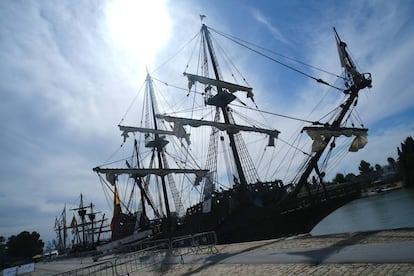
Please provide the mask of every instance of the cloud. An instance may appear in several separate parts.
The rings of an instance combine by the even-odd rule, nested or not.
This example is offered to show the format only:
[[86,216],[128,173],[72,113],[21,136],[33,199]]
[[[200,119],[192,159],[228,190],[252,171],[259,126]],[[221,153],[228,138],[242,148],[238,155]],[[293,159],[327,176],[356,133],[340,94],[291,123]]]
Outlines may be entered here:
[[[23,230],[39,230],[46,240],[54,238],[52,231],[54,220],[66,202],[76,205],[81,191],[101,209],[107,209],[106,199],[103,195],[98,179],[91,169],[104,162],[119,146],[122,140],[116,127],[145,79],[145,54],[154,64],[147,64],[150,71],[156,69],[155,75],[164,81],[186,87],[185,78],[177,77],[186,67],[194,48],[187,48],[181,57],[175,57],[176,51],[198,31],[200,12],[208,15],[204,22],[226,33],[236,33],[240,37],[263,41],[271,35],[280,45],[276,48],[288,49],[288,54],[332,72],[340,72],[331,26],[336,26],[342,38],[348,43],[353,55],[363,70],[372,73],[374,87],[359,99],[358,111],[367,127],[376,126],[370,132],[368,148],[342,161],[334,170],[354,171],[362,158],[372,163],[380,163],[393,153],[404,138],[413,133],[413,125],[407,122],[407,112],[413,110],[411,67],[413,61],[412,8],[400,2],[377,3],[368,1],[354,1],[332,5],[324,5],[323,9],[306,6],[287,11],[270,2],[249,9],[235,4],[234,16],[231,21],[224,15],[226,3],[176,2],[158,2],[168,6],[168,13],[159,13],[170,18],[172,27],[145,25],[147,30],[160,28],[167,31],[157,47],[152,47],[153,43],[137,33],[133,45],[143,42],[151,46],[137,56],[115,38],[108,27],[108,3],[99,1],[50,3],[42,2],[21,3],[2,1],[0,5],[0,73],[4,81],[0,82],[0,115],[2,119],[0,123],[0,180],[2,187],[0,194],[0,235],[9,236]],[[242,53],[242,48],[232,48],[226,53],[254,89],[256,102],[261,109],[313,120],[318,119],[337,103],[340,92],[321,87],[313,81],[270,63],[259,63],[256,55]],[[266,159],[262,159],[266,137],[249,137],[248,143],[259,139],[261,143],[252,153],[254,160],[262,163],[261,170],[271,176],[278,166],[275,161],[284,158],[283,142],[277,141],[276,149],[266,149]],[[267,117],[269,127],[282,130],[281,138],[295,145],[293,134],[297,134],[298,126],[286,120]],[[160,104],[169,104],[178,97],[172,94],[174,88],[158,84],[167,94]],[[283,162],[277,177],[282,178],[294,164]],[[222,64],[223,75],[231,72],[232,64]],[[320,98],[323,104],[309,116],[309,112]],[[155,64],[162,64],[172,56],[171,63],[158,69]],[[257,113],[242,111],[245,116],[256,119]],[[300,138],[309,143],[305,147],[310,148],[309,138],[304,133]],[[275,16],[265,17],[265,11],[275,11]],[[336,78],[322,75],[327,81],[334,83]],[[227,49],[227,42],[218,41],[222,48]],[[130,112],[128,119],[137,120]],[[217,55],[222,54],[221,49],[217,48]],[[354,13],[342,13],[351,9]],[[180,98],[186,98],[185,90]],[[120,158],[128,155],[123,151]],[[247,103],[243,94],[240,98]],[[317,76],[321,73],[310,71]],[[140,28],[127,28],[133,31]]]
[[291,45],[291,43],[289,41],[278,28],[271,23],[263,14],[263,13],[258,10],[253,8],[251,11],[253,16],[255,20],[265,26],[270,32],[275,39],[287,45]]
[[2,132],[0,136],[2,198],[1,205],[2,212],[0,224],[9,227],[1,229],[1,235],[9,236],[18,232],[41,225],[42,235],[48,239],[52,238],[53,217],[63,204],[78,196],[83,191],[91,194],[99,185],[96,177],[91,171],[94,166],[110,153],[98,149],[104,144],[119,144],[119,136],[109,129],[115,129],[126,100],[134,93],[135,83],[130,74],[121,75],[129,63],[122,64],[117,59],[123,60],[121,55],[102,39],[98,19],[103,17],[101,6],[89,2],[89,6],[40,4],[34,2],[28,5],[17,2],[1,3],[1,19],[0,35],[7,38],[0,41],[0,55],[3,61],[0,67],[0,71],[5,81],[0,84],[2,99],[0,106]]

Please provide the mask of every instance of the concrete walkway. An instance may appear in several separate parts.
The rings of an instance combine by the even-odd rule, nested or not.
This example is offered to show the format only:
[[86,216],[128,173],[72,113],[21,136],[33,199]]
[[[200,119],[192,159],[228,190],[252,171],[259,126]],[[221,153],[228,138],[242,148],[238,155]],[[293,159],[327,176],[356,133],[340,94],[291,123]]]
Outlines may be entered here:
[[358,263],[371,263],[375,264],[388,263],[409,263],[414,264],[414,242],[401,242],[399,243],[361,244],[338,246],[333,246],[325,248],[311,249],[302,249],[280,250],[260,252],[232,253],[209,255],[187,255],[179,257],[168,257],[165,262],[173,264],[261,264],[294,264],[298,263],[309,264],[335,264]]
[[[306,235],[262,241],[222,245],[216,245],[217,254],[189,254],[177,255],[178,252],[173,252],[174,256],[164,256],[159,264],[142,269],[131,268],[129,275],[222,275],[226,276],[235,275],[363,275],[414,275],[414,227],[401,229],[348,233],[319,236]],[[36,263],[35,272],[25,275],[54,275],[87,266],[94,266],[98,264],[93,262],[91,257],[86,258],[79,258],[61,259],[49,262],[42,262]],[[114,266],[97,275],[121,275],[122,267]],[[123,256],[113,256],[113,259],[101,260],[101,262],[109,261],[115,264],[117,259]]]

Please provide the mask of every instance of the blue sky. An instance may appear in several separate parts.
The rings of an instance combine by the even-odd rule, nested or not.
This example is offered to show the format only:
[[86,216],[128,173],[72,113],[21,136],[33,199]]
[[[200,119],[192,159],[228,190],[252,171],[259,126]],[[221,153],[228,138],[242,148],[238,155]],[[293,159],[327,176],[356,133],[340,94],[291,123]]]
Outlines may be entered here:
[[[386,164],[386,157],[397,157],[396,149],[406,137],[414,134],[414,85],[412,81],[414,58],[414,4],[410,1],[150,1],[146,5],[139,1],[0,1],[0,94],[0,128],[0,235],[7,237],[24,230],[38,231],[46,241],[55,237],[52,230],[54,219],[65,204],[75,206],[81,192],[103,209],[108,208],[96,176],[91,168],[103,163],[121,141],[116,127],[145,78],[146,65],[152,72],[198,31],[200,25],[199,14],[207,14],[206,23],[213,28],[256,43],[338,74],[340,70],[332,30],[335,25],[343,40],[347,42],[360,69],[372,73],[374,87],[360,97],[358,111],[369,131],[369,143],[365,149],[349,158],[337,170],[341,172],[356,172],[359,161],[363,159],[373,164]],[[257,104],[264,109],[286,114],[299,113],[322,89],[309,80],[291,73],[279,73],[281,68],[270,64],[260,66],[254,62],[254,56],[239,56],[238,62],[258,95],[264,96]],[[179,67],[177,75],[182,72],[183,67]]]

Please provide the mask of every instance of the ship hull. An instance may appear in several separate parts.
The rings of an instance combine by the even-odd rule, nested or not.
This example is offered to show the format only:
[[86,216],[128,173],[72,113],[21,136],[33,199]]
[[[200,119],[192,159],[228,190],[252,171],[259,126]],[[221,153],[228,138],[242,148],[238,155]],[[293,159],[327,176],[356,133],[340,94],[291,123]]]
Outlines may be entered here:
[[[161,219],[151,221],[150,226],[153,230],[153,238],[158,239],[170,238],[203,232],[214,231],[220,244],[271,239],[299,234],[308,233],[322,220],[331,213],[353,200],[361,196],[360,186],[356,184],[346,184],[338,185],[321,190],[314,191],[310,194],[292,196],[283,189],[276,189],[277,186],[267,182],[265,185],[261,184],[263,190],[254,189],[264,199],[264,193],[268,196],[267,200],[261,200],[259,204],[256,196],[246,196],[241,189],[235,189],[215,194],[212,199],[211,206],[207,212],[204,208],[202,203],[193,206],[187,210],[187,214],[183,218]],[[128,236],[133,234],[133,228],[129,227],[128,232],[123,231],[122,235],[114,234],[119,238]],[[128,223],[122,223],[123,227],[127,227]]]
[[339,208],[351,201],[359,197],[358,193],[344,196],[335,200],[331,200],[314,204],[306,207],[300,207],[296,210],[285,210],[277,208],[269,210],[263,210],[259,207],[252,207],[242,211],[232,216],[221,225],[215,229],[219,243],[229,243],[271,239],[286,236],[298,234],[308,233],[322,220],[327,216]]
[[261,206],[252,202],[241,200],[239,204],[231,201],[213,207],[211,213],[203,213],[201,210],[186,217],[183,223],[173,231],[173,236],[177,236],[209,231],[213,231],[217,234],[218,242],[221,244],[270,239],[304,233],[309,233],[320,221],[333,212],[351,201],[360,197],[360,189],[358,185],[349,185],[303,197],[288,198],[276,204],[272,204],[267,206]]

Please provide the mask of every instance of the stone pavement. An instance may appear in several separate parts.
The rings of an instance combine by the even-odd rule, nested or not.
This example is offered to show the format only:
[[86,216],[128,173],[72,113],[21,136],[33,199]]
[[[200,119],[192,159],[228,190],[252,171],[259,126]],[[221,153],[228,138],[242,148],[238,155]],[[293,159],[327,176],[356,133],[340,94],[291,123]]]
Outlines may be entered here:
[[[139,275],[253,275],[376,275],[414,275],[414,253],[413,249],[414,237],[414,228],[404,228],[402,229],[348,233],[318,236],[305,235],[294,237],[271,240],[217,246],[218,254],[233,254],[233,256],[254,254],[258,257],[265,252],[294,252],[301,253],[314,251],[314,255],[308,255],[316,258],[315,254],[321,254],[326,260],[318,263],[315,259],[293,260],[293,258],[274,260],[276,263],[266,263],[265,256],[254,261],[263,263],[243,263],[245,264],[212,262],[188,263],[178,264],[168,264],[163,267],[139,273]],[[340,263],[333,258],[330,262],[328,254],[323,254],[327,250],[331,255],[338,247],[350,249],[349,257],[353,256],[353,250],[364,245],[371,245],[372,260],[368,261],[368,256],[364,256],[366,262],[356,259]],[[403,252],[397,253],[399,244],[407,244]],[[387,257],[389,263],[381,263],[378,261],[386,261]],[[399,262],[397,254],[402,254]],[[387,243],[389,247],[387,253],[386,249]],[[383,248],[377,247],[386,246]]]
[[[152,266],[144,270],[140,270],[128,275],[263,275],[396,275],[414,275],[414,228],[399,229],[318,236],[305,235],[294,237],[271,240],[215,246],[218,254],[212,255],[183,255],[183,259],[178,263],[165,262],[160,266]],[[70,259],[61,262],[41,263],[36,264],[36,271],[29,275],[52,275],[87,265],[92,261],[86,258],[82,260]],[[191,263],[188,258],[198,258],[199,261]],[[220,257],[231,256],[233,261],[229,258],[225,258],[220,261]],[[338,259],[338,254],[347,253]],[[399,253],[399,248],[405,251]],[[238,258],[245,259],[237,262]]]
[[221,264],[205,266],[206,265],[174,265],[162,270],[156,270],[138,273],[133,275],[207,275],[222,276],[237,275],[243,276],[264,275],[323,275],[373,275],[377,276],[384,275],[414,275],[414,264],[371,264],[337,264],[321,265],[299,264],[231,264]]
[[410,263],[414,264],[414,242],[401,242],[399,243],[382,243],[360,244],[337,246],[313,249],[313,248],[304,249],[274,250],[257,252],[238,252],[225,254],[221,253],[205,255],[196,255],[190,254],[182,256],[164,257],[164,263],[173,264],[231,264],[292,264],[297,263],[318,265],[319,264],[365,263]]

